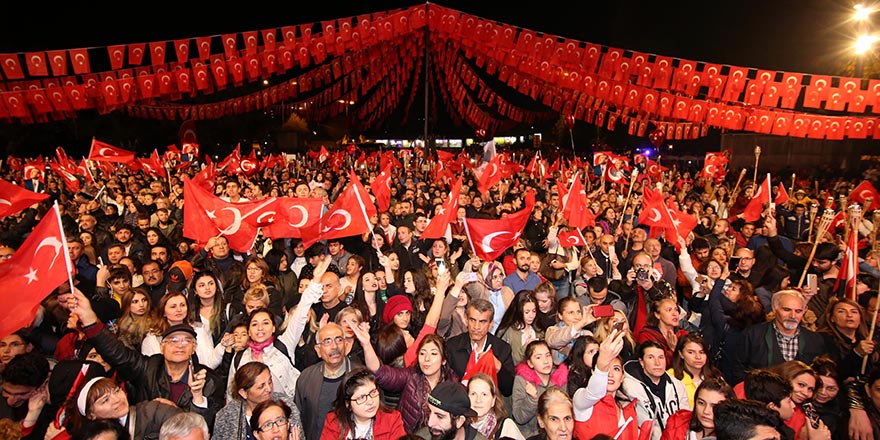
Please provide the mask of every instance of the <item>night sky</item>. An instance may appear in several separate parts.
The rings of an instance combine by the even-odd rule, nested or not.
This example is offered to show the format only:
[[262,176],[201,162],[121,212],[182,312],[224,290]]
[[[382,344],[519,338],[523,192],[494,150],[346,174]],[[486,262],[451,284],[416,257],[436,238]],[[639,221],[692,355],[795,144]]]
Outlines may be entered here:
[[[598,44],[680,58],[746,67],[832,75],[840,74],[846,51],[855,34],[853,23],[846,22],[852,10],[851,2],[826,0],[713,2],[698,1],[534,2],[527,8],[519,2],[472,1],[437,1],[439,5],[518,27]],[[14,14],[9,9],[0,32],[0,53],[104,46],[241,32],[313,22],[411,6],[424,3],[399,1],[347,2],[314,1],[310,2],[242,2],[232,5],[198,2],[198,6],[181,2],[85,3],[66,3],[56,7],[47,7],[45,3],[17,6]],[[0,126],[0,141],[15,152],[15,145],[26,144],[24,131]],[[56,130],[78,138],[91,138],[90,127],[68,124]]]

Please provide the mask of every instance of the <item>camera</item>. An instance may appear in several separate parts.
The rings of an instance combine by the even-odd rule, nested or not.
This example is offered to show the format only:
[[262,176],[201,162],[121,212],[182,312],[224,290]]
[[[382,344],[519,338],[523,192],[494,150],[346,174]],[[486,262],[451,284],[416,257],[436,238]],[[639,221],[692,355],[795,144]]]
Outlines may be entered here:
[[641,268],[636,270],[636,279],[640,281],[644,281],[648,280],[648,271],[645,269],[641,269]]

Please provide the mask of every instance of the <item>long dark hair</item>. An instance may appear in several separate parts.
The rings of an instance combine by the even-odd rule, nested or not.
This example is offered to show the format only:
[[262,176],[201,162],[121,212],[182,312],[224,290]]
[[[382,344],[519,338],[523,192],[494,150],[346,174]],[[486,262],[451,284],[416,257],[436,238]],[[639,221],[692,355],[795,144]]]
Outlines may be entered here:
[[[356,389],[362,386],[374,385],[378,391],[378,387],[374,374],[365,367],[360,367],[354,369],[347,374],[338,388],[333,410],[340,428],[340,435],[337,440],[345,440],[349,431],[353,431],[354,425],[354,416],[351,410],[352,398]],[[379,399],[379,411],[390,412],[390,411]]]
[[709,348],[702,336],[697,333],[689,333],[679,339],[676,345],[670,365],[673,371],[673,375],[679,380],[683,379],[685,373],[690,374],[686,367],[684,358],[681,354],[687,344],[692,343],[699,345],[702,349],[706,358],[706,362],[702,369],[701,373],[705,381],[707,379],[721,377],[721,373],[717,368],[712,365]]
[[564,361],[569,370],[567,390],[571,396],[579,388],[586,387],[588,381],[592,373],[592,368],[587,365],[583,360],[587,347],[591,344],[599,345],[599,341],[591,335],[582,335],[575,339],[574,343],[568,355]]
[[191,279],[189,290],[188,304],[190,319],[193,322],[200,322],[201,318],[200,314],[201,300],[196,292],[195,288],[197,280],[202,278],[209,277],[213,279],[215,283],[216,289],[213,301],[210,330],[212,334],[219,334],[222,329],[221,324],[221,317],[225,304],[223,300],[223,288],[221,280],[211,271],[197,272]]
[[[713,391],[723,394],[726,400],[733,400],[737,398],[735,393],[732,388],[723,378],[719,376],[720,377],[706,378],[697,388],[694,395],[694,401],[699,398],[701,392],[705,390],[708,391]],[[701,424],[698,416],[692,415],[689,427],[689,431],[699,432],[703,432],[705,428]]]
[[537,311],[538,306],[534,291],[530,290],[520,290],[511,302],[500,321],[496,334],[501,335],[509,328],[520,330],[524,329],[526,325],[523,318],[523,313],[524,305],[528,303],[533,303]]

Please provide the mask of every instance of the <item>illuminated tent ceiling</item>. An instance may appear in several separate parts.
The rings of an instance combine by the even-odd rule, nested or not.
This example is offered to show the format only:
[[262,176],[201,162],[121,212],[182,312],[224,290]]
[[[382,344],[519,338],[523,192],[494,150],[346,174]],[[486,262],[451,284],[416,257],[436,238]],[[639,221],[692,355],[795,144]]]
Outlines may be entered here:
[[706,136],[711,128],[815,139],[880,139],[880,81],[775,71],[694,61],[583,42],[520,28],[429,3],[412,7],[293,26],[155,42],[33,52],[0,54],[3,81],[0,85],[0,122],[7,124],[30,124],[75,118],[81,111],[120,112],[139,118],[170,120],[211,120],[288,105],[308,120],[323,121],[348,111],[361,131],[383,123],[394,111],[418,115],[422,110],[414,96],[427,75],[432,113],[441,106],[460,124],[495,135],[521,124],[538,124],[570,115],[578,120],[641,137],[658,128],[670,139],[693,139]]

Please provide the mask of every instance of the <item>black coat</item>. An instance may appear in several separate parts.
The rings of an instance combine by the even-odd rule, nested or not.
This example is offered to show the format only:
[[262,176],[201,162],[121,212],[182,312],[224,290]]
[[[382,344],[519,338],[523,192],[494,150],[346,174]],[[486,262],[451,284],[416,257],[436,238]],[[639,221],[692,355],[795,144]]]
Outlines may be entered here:
[[[166,372],[164,355],[156,354],[148,357],[126,347],[105,327],[95,336],[90,339],[97,351],[105,361],[119,371],[122,378],[135,385],[133,389],[129,390],[129,404],[152,400],[159,397],[171,400],[170,379]],[[213,370],[200,364],[195,364],[193,371],[207,370],[206,381],[203,392],[207,402],[207,408],[202,408],[193,404],[191,391],[187,390],[174,402],[183,410],[196,413],[202,415],[209,426],[214,426],[214,417],[224,403],[225,385]]]
[[[780,348],[776,341],[776,337],[773,330],[774,321],[752,325],[743,332],[741,342],[738,353],[734,362],[732,383],[736,384],[744,379],[746,372],[753,369],[765,368],[785,362]],[[826,336],[801,328],[798,340],[799,349],[795,359],[810,365],[817,356],[829,353]]]
[[[498,371],[498,387],[502,395],[507,396],[511,396],[515,373],[515,366],[511,355],[512,351],[509,344],[501,339],[491,334],[487,334],[487,344],[491,344],[491,348],[494,355],[501,363],[501,370]],[[468,332],[451,338],[447,342],[448,360],[448,364],[459,377],[464,377],[465,371],[472,352],[472,345]]]

